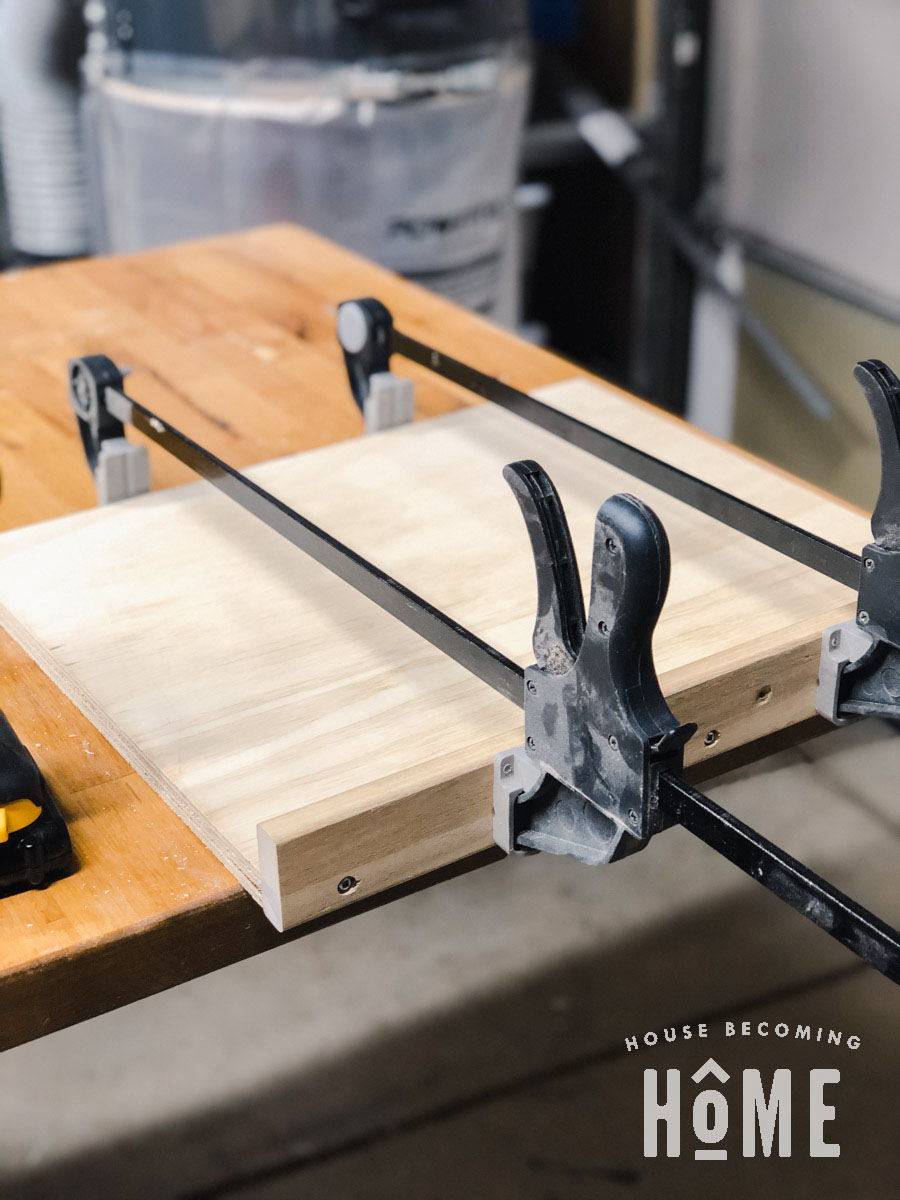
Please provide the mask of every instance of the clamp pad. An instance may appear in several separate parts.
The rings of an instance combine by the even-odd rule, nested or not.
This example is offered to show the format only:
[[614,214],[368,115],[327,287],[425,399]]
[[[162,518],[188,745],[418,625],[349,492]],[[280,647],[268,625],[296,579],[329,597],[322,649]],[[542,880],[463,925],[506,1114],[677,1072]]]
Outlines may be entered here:
[[845,725],[863,716],[880,716],[895,720],[900,714],[900,650],[859,626],[858,620],[830,627],[824,631],[820,662],[816,705],[818,713],[836,725]]
[[366,432],[371,433],[379,432],[411,423],[414,415],[415,391],[413,381],[386,371],[373,373],[369,378],[369,390],[364,399],[362,409]]
[[107,439],[100,444],[93,473],[97,492],[98,504],[102,505],[147,493],[150,489],[150,464],[146,447],[129,442],[125,437]]

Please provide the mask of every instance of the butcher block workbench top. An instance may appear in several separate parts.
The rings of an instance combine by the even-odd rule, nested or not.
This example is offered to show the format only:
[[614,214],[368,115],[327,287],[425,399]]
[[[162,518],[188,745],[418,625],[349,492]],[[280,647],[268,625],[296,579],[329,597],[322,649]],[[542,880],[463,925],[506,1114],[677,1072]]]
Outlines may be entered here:
[[[575,377],[573,366],[294,226],[278,226],[123,258],[90,260],[0,278],[0,467],[2,474],[1,528],[10,529],[94,506],[95,497],[65,393],[65,364],[70,357],[102,352],[133,368],[128,387],[136,397],[228,462],[243,467],[356,436],[362,431],[333,332],[336,306],[341,300],[371,293],[390,305],[400,328],[523,389],[530,390]],[[228,871],[6,633],[0,635],[0,706],[37,758],[70,823],[79,870],[46,889],[3,898],[0,950],[0,1048],[5,1048],[147,995],[275,945],[282,939]],[[431,417],[473,402],[475,398],[404,362],[402,369],[416,379],[418,414]],[[153,486],[166,487],[193,479],[188,469],[151,446]],[[833,501],[834,522],[852,543],[859,516]],[[831,501],[809,492],[810,515],[827,526]],[[797,652],[815,643],[815,621],[795,642],[793,669],[807,670]],[[662,431],[682,432],[660,417]],[[833,608],[846,598],[828,596]]]

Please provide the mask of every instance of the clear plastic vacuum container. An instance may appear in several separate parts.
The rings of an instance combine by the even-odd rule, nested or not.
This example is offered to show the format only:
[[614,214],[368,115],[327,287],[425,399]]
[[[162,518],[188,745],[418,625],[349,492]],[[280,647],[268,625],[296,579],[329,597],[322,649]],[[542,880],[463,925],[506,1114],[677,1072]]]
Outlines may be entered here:
[[391,5],[380,23],[341,18],[336,7],[314,2],[270,6],[300,20],[284,26],[276,48],[272,24],[259,28],[259,3],[243,5],[251,27],[229,40],[182,30],[162,23],[156,35],[140,28],[140,9],[129,3],[125,33],[115,5],[105,6],[108,21],[92,33],[85,63],[85,120],[98,213],[97,243],[105,251],[125,251],[285,219],[297,221],[481,311],[501,315],[513,216],[512,206],[528,85],[527,56],[515,5],[502,20],[472,19],[472,4]]

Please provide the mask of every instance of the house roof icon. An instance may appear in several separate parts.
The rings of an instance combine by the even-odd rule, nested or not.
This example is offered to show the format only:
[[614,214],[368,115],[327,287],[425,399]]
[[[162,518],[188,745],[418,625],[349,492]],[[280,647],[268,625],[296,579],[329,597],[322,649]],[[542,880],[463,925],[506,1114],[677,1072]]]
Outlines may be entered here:
[[729,1080],[730,1076],[711,1056],[691,1077],[694,1083],[698,1083],[711,1074],[720,1082],[723,1083]]

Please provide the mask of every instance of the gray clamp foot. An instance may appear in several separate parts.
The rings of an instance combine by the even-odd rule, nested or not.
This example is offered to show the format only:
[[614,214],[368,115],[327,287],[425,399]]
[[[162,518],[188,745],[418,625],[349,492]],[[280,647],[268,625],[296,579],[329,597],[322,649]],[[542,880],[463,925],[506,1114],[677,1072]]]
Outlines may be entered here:
[[376,433],[411,423],[413,419],[415,403],[415,393],[413,381],[388,372],[377,372],[369,377],[369,391],[364,400],[362,409],[366,433]]
[[150,478],[149,457],[146,447],[132,443],[123,437],[106,440],[100,445],[94,475],[98,504],[103,505],[150,492]]

